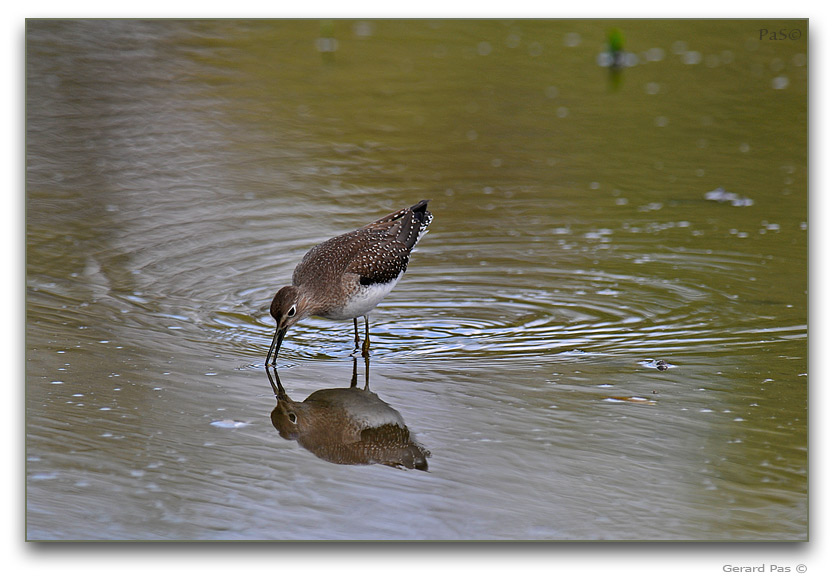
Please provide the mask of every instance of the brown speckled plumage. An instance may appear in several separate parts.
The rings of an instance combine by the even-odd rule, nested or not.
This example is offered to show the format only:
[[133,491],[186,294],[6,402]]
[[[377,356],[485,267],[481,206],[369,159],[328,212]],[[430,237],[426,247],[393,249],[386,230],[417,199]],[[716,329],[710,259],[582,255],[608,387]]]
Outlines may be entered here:
[[[267,367],[267,373],[276,396],[276,405],[271,414],[271,422],[283,438],[296,441],[303,447],[326,461],[342,464],[381,464],[399,468],[425,470],[429,469],[427,459],[432,454],[413,437],[400,414],[367,388],[334,388],[315,391],[303,401],[293,401],[285,391],[276,372],[274,378]],[[356,378],[356,367],[354,363],[354,382]]]
[[366,335],[362,353],[368,355],[369,341],[367,315],[393,288],[407,268],[411,251],[434,218],[427,209],[428,199],[417,204],[391,213],[358,229],[325,241],[308,251],[294,270],[291,286],[286,286],[277,292],[269,310],[278,325],[267,359],[274,354],[273,365],[286,329],[307,316],[318,316],[338,320],[354,319],[358,344],[357,317],[364,316],[366,324]]

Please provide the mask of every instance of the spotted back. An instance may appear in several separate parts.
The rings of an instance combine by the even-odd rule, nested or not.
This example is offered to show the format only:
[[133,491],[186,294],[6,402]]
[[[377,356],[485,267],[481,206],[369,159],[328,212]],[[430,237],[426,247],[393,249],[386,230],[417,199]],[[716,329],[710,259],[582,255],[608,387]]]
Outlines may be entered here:
[[385,284],[399,277],[407,269],[410,253],[434,217],[427,209],[428,199],[413,206],[396,211],[361,228],[325,241],[309,251],[295,269],[292,284],[316,287],[319,281],[339,280],[345,273],[359,275],[359,283],[363,285]]
[[434,216],[427,210],[428,200],[424,200],[412,206],[396,211],[367,225],[363,229],[383,229],[388,232],[389,236],[399,241],[410,250],[414,247],[430,224]]

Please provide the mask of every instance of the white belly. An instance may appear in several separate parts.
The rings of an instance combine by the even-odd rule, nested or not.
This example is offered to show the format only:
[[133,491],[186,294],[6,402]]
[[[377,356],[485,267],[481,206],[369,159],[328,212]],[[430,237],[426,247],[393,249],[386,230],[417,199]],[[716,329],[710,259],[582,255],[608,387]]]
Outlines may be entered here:
[[340,309],[333,309],[322,317],[334,320],[345,320],[357,318],[365,315],[375,308],[393,289],[404,273],[400,273],[398,277],[385,284],[374,284],[366,286],[359,286],[359,292],[353,296],[345,306]]

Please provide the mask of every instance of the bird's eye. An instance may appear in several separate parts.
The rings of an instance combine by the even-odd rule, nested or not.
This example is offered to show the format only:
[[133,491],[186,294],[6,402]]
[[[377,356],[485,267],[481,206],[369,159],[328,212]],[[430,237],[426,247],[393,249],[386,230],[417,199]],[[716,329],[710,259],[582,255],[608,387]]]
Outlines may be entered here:
[[287,317],[291,317],[295,316],[296,312],[296,306],[294,303],[289,309],[287,312]]
[[288,414],[288,418],[292,424],[297,424],[297,415],[294,413],[291,412]]

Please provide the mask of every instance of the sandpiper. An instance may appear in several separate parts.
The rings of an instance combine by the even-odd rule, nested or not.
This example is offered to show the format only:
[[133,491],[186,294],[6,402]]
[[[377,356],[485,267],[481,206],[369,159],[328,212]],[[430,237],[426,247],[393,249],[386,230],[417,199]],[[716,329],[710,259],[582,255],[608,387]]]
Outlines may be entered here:
[[406,469],[428,470],[427,458],[432,454],[413,437],[401,414],[368,388],[368,357],[366,357],[365,389],[357,388],[357,361],[354,357],[353,374],[350,388],[329,388],[315,391],[303,401],[293,401],[282,385],[276,369],[267,365],[266,370],[276,398],[276,405],[270,414],[271,422],[283,439],[294,440],[321,459],[337,464],[380,464]]
[[358,316],[365,318],[365,337],[362,347],[362,356],[368,356],[370,345],[368,315],[394,287],[406,270],[412,250],[425,232],[434,217],[427,209],[428,200],[424,200],[412,206],[396,211],[358,229],[330,239],[312,248],[295,268],[292,279],[292,285],[281,288],[273,298],[269,312],[278,324],[266,360],[267,365],[275,363],[281,343],[289,327],[310,315],[335,320],[353,319],[356,348],[359,348]]

